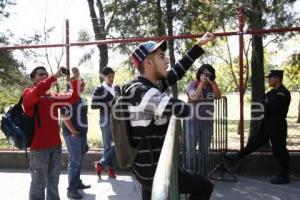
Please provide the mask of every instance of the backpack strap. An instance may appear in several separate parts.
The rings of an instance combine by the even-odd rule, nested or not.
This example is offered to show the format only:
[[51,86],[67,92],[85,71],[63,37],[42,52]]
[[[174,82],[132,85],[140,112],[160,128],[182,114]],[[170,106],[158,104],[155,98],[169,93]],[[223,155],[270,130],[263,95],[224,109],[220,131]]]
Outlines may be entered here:
[[18,106],[22,106],[22,94],[17,104]]
[[[33,116],[34,120],[37,116],[38,126],[40,129],[41,127],[41,121],[40,119],[38,105],[39,103],[37,102],[34,106]],[[27,148],[25,148],[25,157],[28,162],[29,162],[28,153]],[[20,99],[17,105],[22,108],[22,101],[23,103],[22,98],[22,94],[20,98]]]
[[[41,122],[39,114],[39,110],[38,106],[39,102],[37,102],[34,106],[33,114],[33,118],[36,118],[37,116],[38,126],[40,129],[41,127]],[[23,103],[22,97],[23,96],[21,96],[18,103],[16,104],[21,107],[22,107],[22,101]]]
[[136,86],[137,87],[141,86],[143,83],[139,82],[136,82],[134,83],[128,87],[124,92],[122,88],[121,94],[122,92],[122,96],[123,95],[129,92],[132,88]]

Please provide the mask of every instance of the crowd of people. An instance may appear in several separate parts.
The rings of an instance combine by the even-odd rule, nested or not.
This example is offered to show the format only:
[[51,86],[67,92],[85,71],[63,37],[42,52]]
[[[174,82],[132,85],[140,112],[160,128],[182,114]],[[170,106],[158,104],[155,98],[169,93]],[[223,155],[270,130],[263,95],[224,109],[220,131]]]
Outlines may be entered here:
[[[133,51],[131,55],[132,64],[140,75],[120,88],[114,84],[115,71],[111,67],[106,67],[100,72],[104,82],[96,88],[92,95],[91,109],[99,109],[99,123],[103,145],[103,155],[94,164],[95,170],[100,180],[102,175],[105,171],[110,178],[116,178],[117,175],[112,162],[116,157],[116,152],[112,136],[110,124],[111,107],[114,97],[122,94],[127,97],[129,115],[130,135],[133,147],[143,140],[131,169],[137,180],[141,184],[143,200],[150,200],[153,180],[168,126],[170,116],[174,115],[180,118],[184,118],[190,115],[191,111],[198,112],[195,116],[202,116],[184,119],[185,125],[184,133],[185,141],[185,163],[184,168],[178,168],[179,193],[189,194],[189,199],[210,199],[214,186],[210,179],[195,173],[196,148],[200,149],[200,159],[206,162],[209,149],[214,130],[212,115],[214,111],[213,100],[221,98],[221,92],[215,80],[216,76],[214,68],[209,64],[203,64],[198,70],[195,76],[195,80],[190,82],[187,87],[188,103],[171,96],[165,91],[181,79],[193,64],[204,52],[203,46],[214,39],[214,35],[206,32],[194,45],[173,67],[169,69],[169,60],[166,55],[167,45],[166,41],[157,42],[149,41],[139,44]],[[23,99],[23,104],[26,114],[32,116],[35,109],[39,112],[39,123],[35,123],[35,135],[30,150],[30,162],[31,180],[29,196],[29,200],[39,200],[44,199],[59,200],[58,185],[60,173],[62,151],[60,135],[60,120],[62,133],[68,152],[69,159],[68,166],[68,180],[67,197],[74,199],[82,199],[83,195],[78,190],[92,187],[83,183],[80,177],[82,160],[89,148],[87,139],[88,125],[88,104],[86,99],[82,94],[86,85],[77,67],[72,68],[72,76],[65,93],[57,93],[49,92],[51,88],[59,78],[63,76],[62,67],[54,75],[49,75],[45,67],[39,66],[32,70],[30,77],[34,86],[25,89],[22,95]],[[282,169],[279,175],[270,182],[277,184],[289,183],[289,157],[286,147],[286,123],[285,119],[290,101],[290,94],[282,84],[282,72],[277,70],[270,73],[268,77],[270,86],[275,88],[269,92],[262,103],[265,107],[265,117],[263,121],[261,131],[250,139],[245,149],[234,155],[230,154],[225,156],[228,166],[235,165],[238,160],[254,151],[270,139],[275,157],[279,159]],[[195,111],[194,104],[202,101],[206,102],[205,106]],[[272,126],[275,122],[279,127]]]

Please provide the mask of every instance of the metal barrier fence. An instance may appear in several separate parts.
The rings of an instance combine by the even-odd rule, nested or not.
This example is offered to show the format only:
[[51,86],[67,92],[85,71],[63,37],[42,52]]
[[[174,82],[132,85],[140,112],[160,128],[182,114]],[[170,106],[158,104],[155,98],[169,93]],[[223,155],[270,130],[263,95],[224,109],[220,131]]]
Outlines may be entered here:
[[[222,156],[227,150],[227,100],[225,96],[218,100],[202,100],[191,103],[193,112],[188,119],[183,120],[184,124],[184,133],[185,137],[184,142],[183,161],[182,166],[187,169],[189,169],[195,173],[208,176],[213,174],[219,167],[224,167],[222,164]],[[153,182],[152,193],[152,200],[175,200],[179,199],[178,178],[179,157],[178,138],[175,131],[176,125],[176,120],[173,116],[170,121],[163,146]],[[189,152],[186,151],[188,141],[190,145]],[[230,173],[227,169],[223,168],[221,170],[226,170]],[[198,114],[193,111],[197,110]],[[193,159],[190,158],[194,155]]]
[[222,155],[227,152],[228,141],[227,136],[227,97],[223,97],[217,100],[211,99],[204,99],[196,101],[190,102],[192,106],[194,111],[190,118],[183,121],[184,133],[185,137],[184,138],[182,166],[187,169],[194,173],[200,174],[204,176],[210,175],[219,163],[222,162]]
[[176,125],[176,121],[175,117],[171,117],[171,118],[166,135],[164,143],[159,160],[154,179],[153,184],[152,191],[152,195],[151,200],[166,200],[168,199],[175,200],[179,199],[178,184],[178,175],[177,177],[178,169],[178,159],[179,155],[178,142],[178,138],[175,131]]

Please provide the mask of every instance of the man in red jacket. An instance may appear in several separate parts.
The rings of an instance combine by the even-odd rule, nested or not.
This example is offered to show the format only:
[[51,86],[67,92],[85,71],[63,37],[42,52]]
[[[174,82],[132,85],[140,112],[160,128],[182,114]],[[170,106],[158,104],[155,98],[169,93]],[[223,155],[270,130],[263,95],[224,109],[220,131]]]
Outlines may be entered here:
[[50,93],[49,89],[54,85],[58,78],[62,76],[61,67],[53,76],[49,76],[44,66],[38,66],[31,72],[30,77],[33,82],[33,86],[24,90],[22,96],[25,113],[30,116],[33,116],[35,105],[37,105],[37,109],[39,120],[35,118],[35,129],[33,141],[30,148],[30,164],[31,178],[32,178],[29,195],[29,200],[41,200],[45,199],[45,187],[46,189],[46,200],[59,200],[58,186],[59,180],[61,161],[61,141],[59,133],[60,131],[58,120],[58,109],[66,105],[69,105],[79,100],[77,79],[72,82],[73,89],[74,87],[73,93],[64,94]]

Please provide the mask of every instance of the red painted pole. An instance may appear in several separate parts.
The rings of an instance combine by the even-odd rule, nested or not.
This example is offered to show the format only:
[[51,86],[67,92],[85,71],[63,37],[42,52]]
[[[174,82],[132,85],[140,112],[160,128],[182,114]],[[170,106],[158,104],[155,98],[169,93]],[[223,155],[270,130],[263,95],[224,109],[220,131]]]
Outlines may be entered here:
[[239,83],[240,101],[240,125],[239,129],[240,137],[240,149],[243,149],[244,147],[244,90],[243,67],[243,57],[244,41],[244,37],[243,39],[244,33],[243,29],[244,27],[244,8],[242,3],[240,3],[239,6],[239,59],[240,75],[239,73],[240,79]]
[[65,26],[66,24],[66,68],[68,68],[69,70],[70,66],[70,47],[69,32],[69,21],[67,18],[66,22]]
[[[65,46],[66,50],[66,63],[65,67],[70,70],[70,47],[69,32],[69,21],[70,20],[66,19],[66,31],[65,29],[66,33],[66,48]],[[70,75],[67,75],[66,80],[69,81],[70,81]]]

